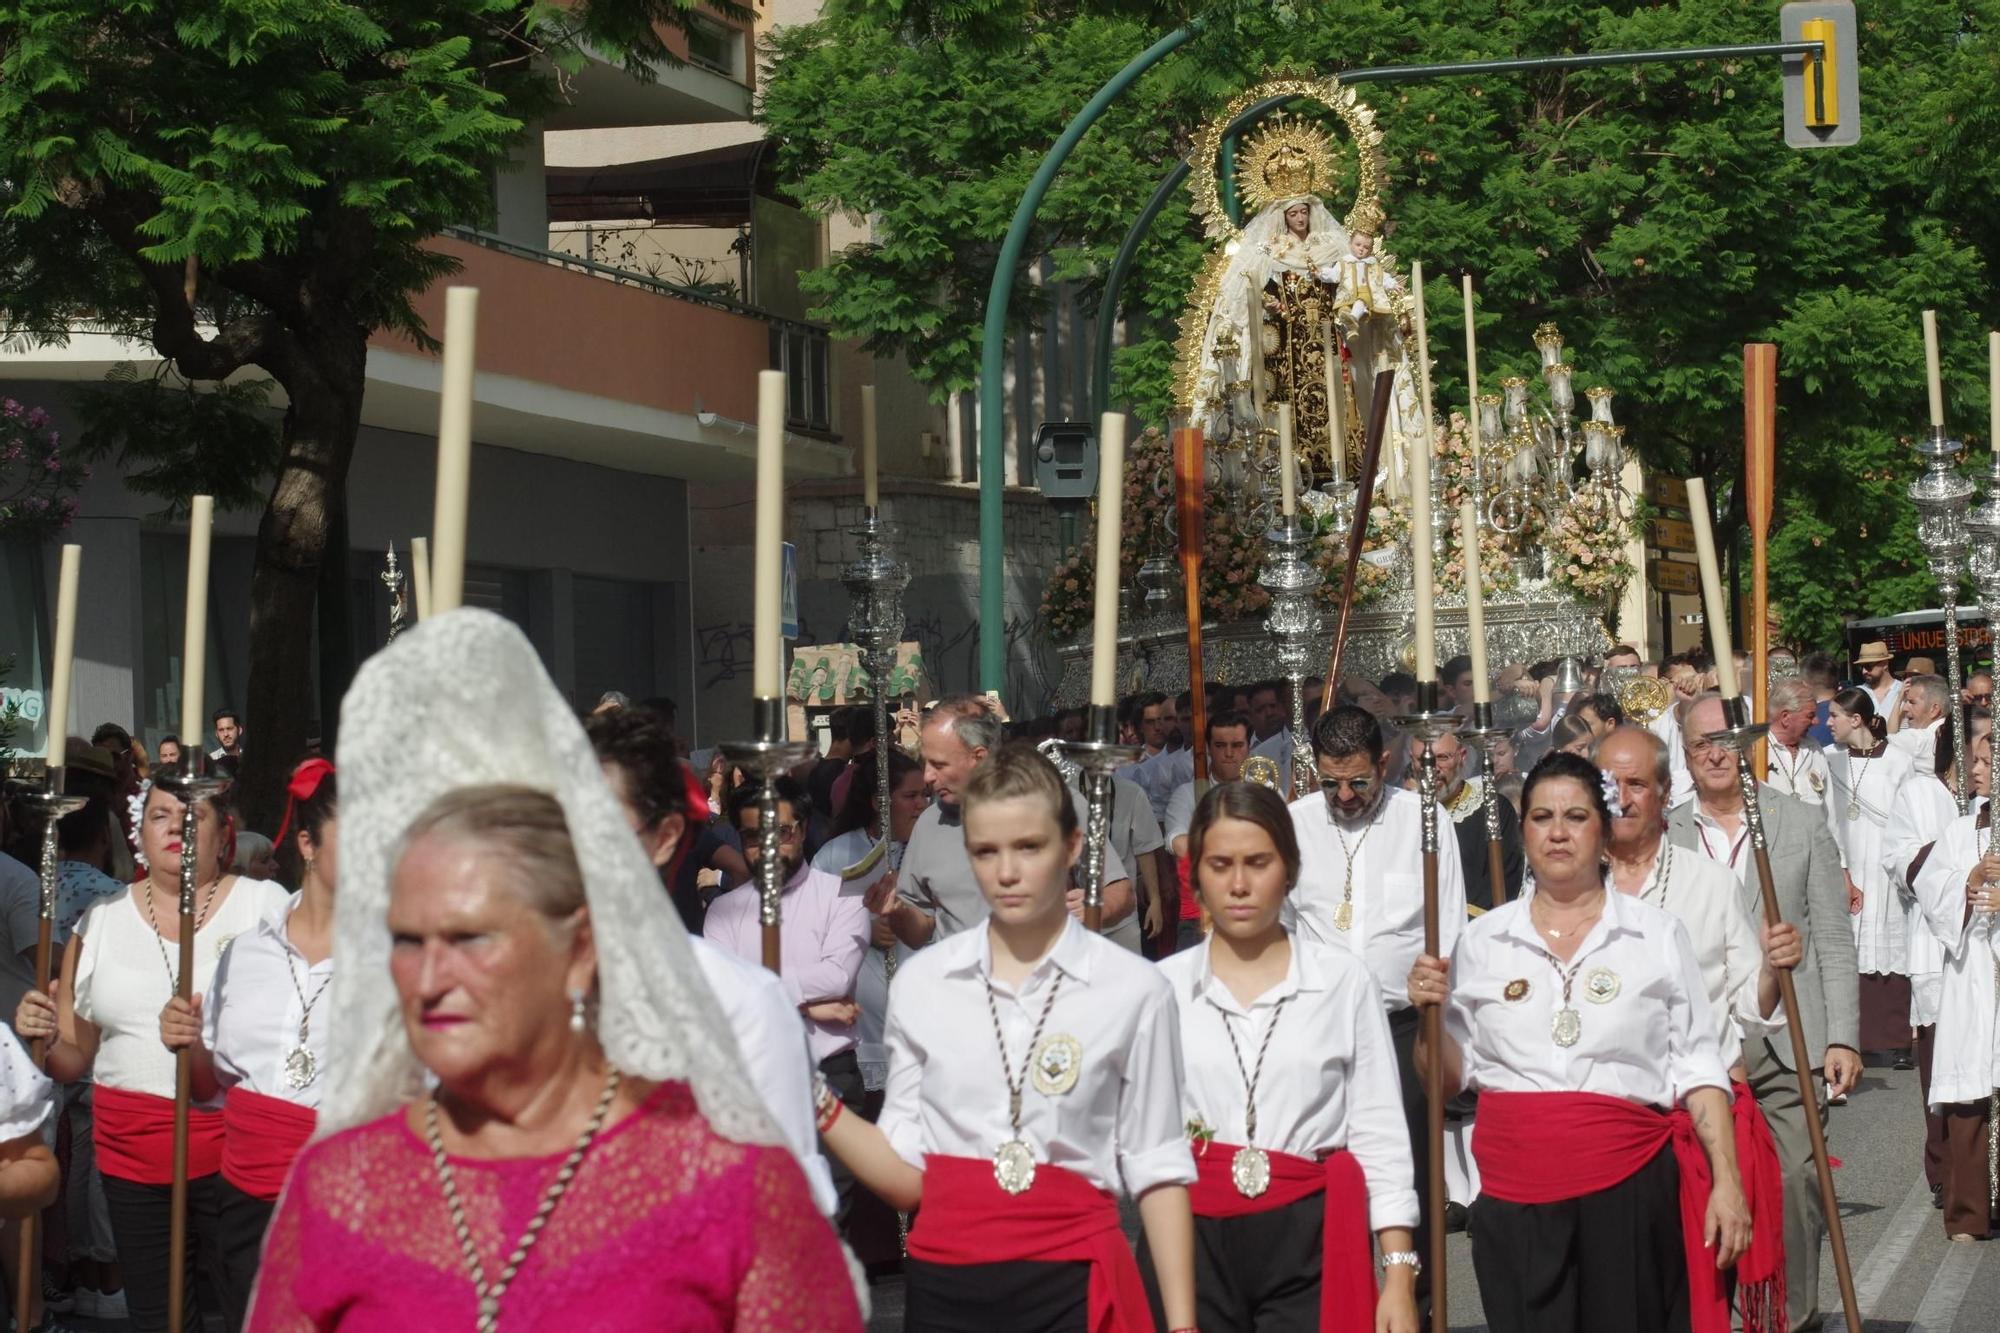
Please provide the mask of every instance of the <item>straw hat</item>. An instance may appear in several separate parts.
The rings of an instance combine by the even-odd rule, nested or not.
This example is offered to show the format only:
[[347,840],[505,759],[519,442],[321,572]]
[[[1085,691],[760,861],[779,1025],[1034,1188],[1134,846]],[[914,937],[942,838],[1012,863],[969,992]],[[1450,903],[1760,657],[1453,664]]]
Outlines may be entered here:
[[1928,657],[1911,657],[1907,663],[1905,669],[1905,674],[1910,676],[1921,675],[1934,675],[1938,674],[1934,660]]
[[1876,640],[1864,643],[1854,659],[1854,664],[1864,666],[1893,660],[1885,641]]

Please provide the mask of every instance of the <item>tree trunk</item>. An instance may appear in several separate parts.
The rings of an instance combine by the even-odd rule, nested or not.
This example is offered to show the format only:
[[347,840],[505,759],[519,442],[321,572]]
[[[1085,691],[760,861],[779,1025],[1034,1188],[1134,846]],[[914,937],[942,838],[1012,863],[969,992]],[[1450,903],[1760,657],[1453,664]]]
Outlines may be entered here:
[[338,737],[338,711],[355,671],[355,654],[352,589],[350,580],[351,548],[348,519],[347,488],[344,483],[329,496],[328,536],[321,560],[318,594],[317,636],[318,644],[318,727],[311,733],[319,737],[324,756],[334,755]]
[[313,634],[321,563],[334,529],[335,510],[343,496],[358,433],[366,373],[366,329],[343,327],[332,329],[293,329],[299,348],[281,379],[290,400],[283,431],[284,457],[259,529],[252,589],[244,762],[239,781],[239,807],[246,827],[273,833],[284,811],[286,777],[302,756],[315,713]]

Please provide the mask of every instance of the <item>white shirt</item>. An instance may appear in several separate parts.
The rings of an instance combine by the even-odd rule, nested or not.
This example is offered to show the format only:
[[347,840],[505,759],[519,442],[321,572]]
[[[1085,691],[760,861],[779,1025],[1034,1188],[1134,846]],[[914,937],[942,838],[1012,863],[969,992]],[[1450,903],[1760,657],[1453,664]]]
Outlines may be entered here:
[[11,1142],[35,1133],[49,1120],[55,1105],[55,1085],[35,1065],[19,1038],[10,1031],[0,1038],[0,1143]]
[[[1175,953],[1159,965],[1177,999],[1186,1076],[1181,1102],[1186,1118],[1202,1120],[1220,1144],[1249,1145],[1245,1070],[1256,1071],[1259,1050],[1270,1035],[1256,1092],[1258,1124],[1253,1146],[1316,1159],[1343,1147],[1352,1152],[1368,1182],[1371,1230],[1418,1224],[1412,1150],[1400,1090],[1400,1075],[1386,1017],[1374,999],[1374,978],[1355,957],[1295,937],[1287,977],[1246,1007],[1210,973],[1210,936],[1195,948]],[[1225,1026],[1236,1034],[1233,1049]]]
[[[871,945],[865,952],[855,984],[854,999],[862,1011],[855,1032],[864,1072],[871,1061],[886,1064],[887,1052],[884,1036],[890,980],[884,951]],[[824,844],[812,862],[815,868],[837,875],[862,861],[877,841],[863,827],[841,835]],[[889,870],[900,865],[904,844],[896,843],[866,871],[842,882],[842,894],[860,898]],[[898,941],[894,947],[898,966],[916,952]]]
[[[1620,1097],[1663,1110],[1679,1103],[1696,1087],[1729,1087],[1710,1022],[1701,971],[1686,928],[1673,914],[1613,891],[1601,915],[1568,964],[1558,964],[1541,941],[1528,913],[1532,895],[1513,900],[1468,924],[1453,956],[1445,1026],[1462,1051],[1465,1087],[1509,1091],[1581,1091]],[[1559,969],[1573,975],[1570,1004],[1578,1013],[1581,1032],[1576,1044],[1563,1048],[1553,1039],[1552,1024],[1564,1001]],[[1609,997],[1598,1002],[1591,981],[1601,977]]]
[[1825,750],[1805,740],[1796,749],[1787,747],[1774,739],[1768,739],[1766,784],[1822,811],[1836,846],[1841,844],[1840,830],[1832,798],[1832,778]]
[[[101,1040],[93,1065],[94,1081],[103,1086],[166,1098],[174,1096],[176,1060],[159,1039],[159,1016],[175,992],[180,946],[157,935],[131,891],[91,906],[77,929],[83,941],[75,974],[74,1007],[78,1016],[98,1025]],[[228,945],[264,918],[283,911],[291,899],[287,889],[276,883],[240,877],[195,934],[192,989],[205,994]]]
[[1876,715],[1882,718],[1892,730],[1899,725],[1899,709],[1904,687],[1904,681],[1892,677],[1890,685],[1884,695],[1878,695],[1872,686],[1862,686],[1874,702]]
[[1664,909],[1679,919],[1686,929],[1700,969],[1711,1016],[1710,1029],[1726,1069],[1741,1060],[1743,1037],[1764,1037],[1782,1030],[1786,1022],[1781,1003],[1768,1018],[1761,1013],[1759,987],[1763,960],[1757,926],[1744,905],[1740,886],[1724,867],[1685,848],[1675,848],[1662,837],[1659,854],[1669,858],[1665,888],[1660,883],[1658,859],[1636,895],[1640,901]]
[[[989,930],[967,930],[921,950],[900,972],[891,994],[888,1028],[890,1067],[885,1102],[877,1123],[899,1155],[921,1170],[927,1153],[987,1160],[1017,1133],[1009,1118],[1009,1095],[986,996],[997,1007],[1009,1066],[1023,1089],[1019,1134],[1036,1160],[1076,1172],[1101,1189],[1137,1196],[1160,1185],[1192,1183],[1196,1174],[1180,1112],[1182,1073],[1177,1011],[1171,986],[1156,968],[1069,919],[1049,954],[1034,967],[1018,989],[992,979]],[[1043,1050],[1057,1037],[1073,1038],[1081,1050],[1082,1066],[1068,1091],[1044,1094],[1035,1084],[1029,1040],[1059,977],[1061,984],[1043,1027]]]
[[1934,1037],[1929,1102],[1933,1106],[1975,1102],[1983,1109],[2000,1082],[2000,970],[2000,917],[1975,910],[1967,917],[1966,881],[1987,845],[1989,830],[1975,827],[1976,812],[1985,799],[1975,800],[1975,813],[1953,819],[1940,837],[1917,877],[1916,890],[1923,923],[1940,942],[1946,955]]
[[811,1082],[813,1068],[802,1018],[788,998],[778,978],[762,968],[738,960],[700,938],[691,936],[688,942],[736,1042],[748,1080],[772,1116],[786,1144],[803,1168],[817,1206],[826,1217],[834,1217],[839,1203],[828,1164],[819,1151]]
[[[287,936],[288,921],[299,900],[295,899],[236,938],[216,968],[203,1000],[203,1042],[213,1056],[217,1081],[224,1090],[236,1087],[316,1111],[332,1070],[328,1060],[329,992],[335,966],[331,956],[309,966]],[[302,1088],[293,1088],[285,1077],[286,1056],[301,1043],[301,1026],[311,1002],[303,1045],[312,1055],[317,1076]]]
[[[1289,806],[1301,853],[1301,879],[1286,901],[1283,918],[1287,930],[1317,943],[1335,945],[1359,956],[1375,975],[1386,1013],[1408,1008],[1407,981],[1409,970],[1424,949],[1424,904],[1421,844],[1421,798],[1415,793],[1388,787],[1367,824],[1355,829],[1336,829],[1323,794],[1309,794]],[[1466,919],[1465,887],[1458,846],[1445,815],[1439,811],[1438,883],[1441,957],[1450,954]],[[1351,927],[1344,931],[1335,926],[1335,913],[1343,901],[1348,861],[1341,838],[1354,854]]]
[[1931,777],[1935,772],[1937,733],[1946,720],[1948,713],[1921,727],[1906,727],[1887,736],[1889,744],[1909,754],[1915,774]]
[[1746,885],[1755,856],[1749,845],[1749,826],[1746,812],[1738,809],[1735,829],[1728,828],[1709,814],[1695,797],[1692,818],[1698,847],[1706,858],[1733,875],[1739,887]]

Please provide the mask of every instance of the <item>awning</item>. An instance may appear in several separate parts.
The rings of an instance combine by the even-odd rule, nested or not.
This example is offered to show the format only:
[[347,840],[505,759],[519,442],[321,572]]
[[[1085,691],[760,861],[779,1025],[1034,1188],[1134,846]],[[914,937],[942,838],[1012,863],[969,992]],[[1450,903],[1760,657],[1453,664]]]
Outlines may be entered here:
[[645,161],[586,167],[547,167],[545,176],[551,222],[581,222],[640,219],[660,224],[700,226],[734,226],[750,222],[754,197],[787,198],[778,186],[767,140],[758,140]]

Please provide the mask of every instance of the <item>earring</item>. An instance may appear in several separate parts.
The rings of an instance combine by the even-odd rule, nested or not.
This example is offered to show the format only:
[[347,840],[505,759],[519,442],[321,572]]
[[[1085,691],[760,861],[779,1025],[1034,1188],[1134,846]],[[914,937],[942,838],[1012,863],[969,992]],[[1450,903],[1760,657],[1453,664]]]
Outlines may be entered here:
[[581,989],[573,988],[568,992],[571,1003],[569,1026],[572,1033],[583,1034],[587,1024],[586,1003],[586,993]]

